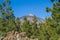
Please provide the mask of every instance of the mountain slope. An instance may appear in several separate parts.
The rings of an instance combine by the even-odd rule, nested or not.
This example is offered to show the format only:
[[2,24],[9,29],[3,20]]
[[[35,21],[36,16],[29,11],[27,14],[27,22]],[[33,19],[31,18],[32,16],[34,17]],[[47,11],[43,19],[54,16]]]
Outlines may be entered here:
[[[24,23],[22,22],[24,22],[24,17],[26,17],[29,22],[33,22],[34,16],[35,15],[30,14],[29,15],[21,17],[20,18],[20,22]],[[37,21],[37,24],[44,22],[44,20],[40,18],[36,17]]]

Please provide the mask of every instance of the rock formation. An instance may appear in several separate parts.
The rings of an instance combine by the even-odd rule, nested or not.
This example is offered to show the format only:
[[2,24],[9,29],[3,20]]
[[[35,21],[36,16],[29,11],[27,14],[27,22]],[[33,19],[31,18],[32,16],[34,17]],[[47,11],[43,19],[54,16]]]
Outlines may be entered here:
[[8,32],[5,38],[0,40],[38,40],[38,38],[32,39],[27,37],[26,34],[27,36],[26,32],[22,32],[20,33],[12,31],[13,32]]

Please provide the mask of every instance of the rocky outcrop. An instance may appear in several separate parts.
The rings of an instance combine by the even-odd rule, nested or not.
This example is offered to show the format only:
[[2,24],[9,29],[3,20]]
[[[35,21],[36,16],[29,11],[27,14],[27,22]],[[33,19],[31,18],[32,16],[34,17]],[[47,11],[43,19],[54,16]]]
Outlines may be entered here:
[[26,34],[27,36],[26,32],[22,32],[20,33],[12,31],[13,32],[8,32],[7,35],[3,40],[38,40],[38,38],[32,39],[27,37]]
[[0,37],[0,40],[3,40],[4,38],[5,37]]

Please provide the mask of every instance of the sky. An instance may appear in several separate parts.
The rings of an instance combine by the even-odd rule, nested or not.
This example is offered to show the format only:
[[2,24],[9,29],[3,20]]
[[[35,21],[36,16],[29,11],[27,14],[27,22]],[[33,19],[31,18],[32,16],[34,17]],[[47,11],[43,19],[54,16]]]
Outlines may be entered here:
[[46,7],[47,7],[51,8],[52,4],[50,0],[11,0],[11,5],[14,11],[14,12],[15,17],[20,17],[25,16],[29,14],[32,14],[37,16],[38,17],[45,19],[46,17],[50,17],[51,15],[50,11],[48,14],[46,11]]

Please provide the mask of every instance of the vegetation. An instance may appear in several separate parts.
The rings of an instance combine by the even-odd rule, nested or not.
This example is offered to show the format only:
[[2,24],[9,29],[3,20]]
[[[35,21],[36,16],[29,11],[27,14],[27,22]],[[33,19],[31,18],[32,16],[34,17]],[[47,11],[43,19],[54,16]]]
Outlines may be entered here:
[[13,13],[12,7],[10,5],[10,0],[4,0],[0,5],[0,36],[3,35],[4,35],[8,32],[14,30],[16,30],[15,21],[15,17]]
[[44,22],[38,25],[37,25],[36,21],[37,23],[36,16],[34,16],[33,22],[29,22],[25,16],[24,18],[24,22],[22,24],[19,19],[20,18],[15,18],[14,14],[13,13],[12,7],[10,5],[11,1],[10,3],[10,0],[6,0],[1,3],[3,4],[0,4],[0,36],[5,36],[7,32],[12,31],[25,32],[26,32],[28,37],[33,38],[38,38],[40,40],[60,40],[60,0],[54,1],[56,0],[51,0],[52,4],[53,2],[52,8],[48,8],[47,6],[46,10],[47,12],[51,12],[52,13],[51,16],[52,17],[46,18]]

